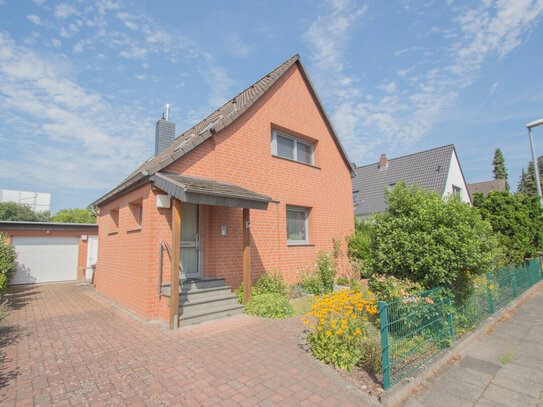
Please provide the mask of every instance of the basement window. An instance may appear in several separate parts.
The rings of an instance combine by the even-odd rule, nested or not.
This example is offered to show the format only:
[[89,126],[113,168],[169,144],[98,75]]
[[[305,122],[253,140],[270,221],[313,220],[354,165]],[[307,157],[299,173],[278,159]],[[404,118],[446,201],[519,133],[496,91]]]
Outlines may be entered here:
[[300,139],[272,129],[271,141],[272,155],[311,165],[314,165],[314,147],[312,143]]

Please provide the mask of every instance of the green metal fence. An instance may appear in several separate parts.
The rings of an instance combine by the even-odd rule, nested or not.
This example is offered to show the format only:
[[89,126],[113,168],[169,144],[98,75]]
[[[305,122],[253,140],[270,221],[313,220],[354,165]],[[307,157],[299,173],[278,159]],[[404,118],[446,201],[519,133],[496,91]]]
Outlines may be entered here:
[[380,313],[382,355],[383,367],[383,383],[385,390],[389,388],[411,373],[452,343],[460,336],[476,328],[479,323],[503,307],[543,278],[540,259],[531,259],[522,265],[505,267],[474,279],[474,291],[470,297],[462,306],[456,305],[441,287],[430,290],[391,303],[379,302]]

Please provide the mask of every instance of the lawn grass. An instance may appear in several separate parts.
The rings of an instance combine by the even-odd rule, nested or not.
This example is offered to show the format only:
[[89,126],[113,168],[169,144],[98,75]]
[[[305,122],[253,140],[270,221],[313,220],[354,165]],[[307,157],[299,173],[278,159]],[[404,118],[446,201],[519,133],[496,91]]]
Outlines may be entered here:
[[313,302],[314,302],[314,297],[310,296],[312,297],[300,297],[288,300],[292,306],[294,310],[294,315],[301,315],[311,311]]

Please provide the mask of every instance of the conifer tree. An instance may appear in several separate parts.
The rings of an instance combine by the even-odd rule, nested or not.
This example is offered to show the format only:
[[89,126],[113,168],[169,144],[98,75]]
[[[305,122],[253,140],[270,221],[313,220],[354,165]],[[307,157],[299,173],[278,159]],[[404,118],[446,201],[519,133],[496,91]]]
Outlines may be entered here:
[[509,190],[508,177],[507,171],[505,165],[505,161],[501,151],[498,147],[495,151],[494,158],[492,163],[494,167],[493,171],[494,175],[494,179],[502,179],[506,180],[506,184],[507,190]]

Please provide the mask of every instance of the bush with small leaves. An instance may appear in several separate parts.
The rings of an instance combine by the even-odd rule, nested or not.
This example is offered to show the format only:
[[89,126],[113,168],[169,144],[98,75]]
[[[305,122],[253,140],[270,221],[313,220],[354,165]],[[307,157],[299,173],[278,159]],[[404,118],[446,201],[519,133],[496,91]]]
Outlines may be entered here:
[[294,311],[290,303],[283,295],[275,293],[270,293],[266,294],[262,294],[251,298],[245,307],[244,312],[249,315],[266,318],[279,319],[290,317],[294,315]]

